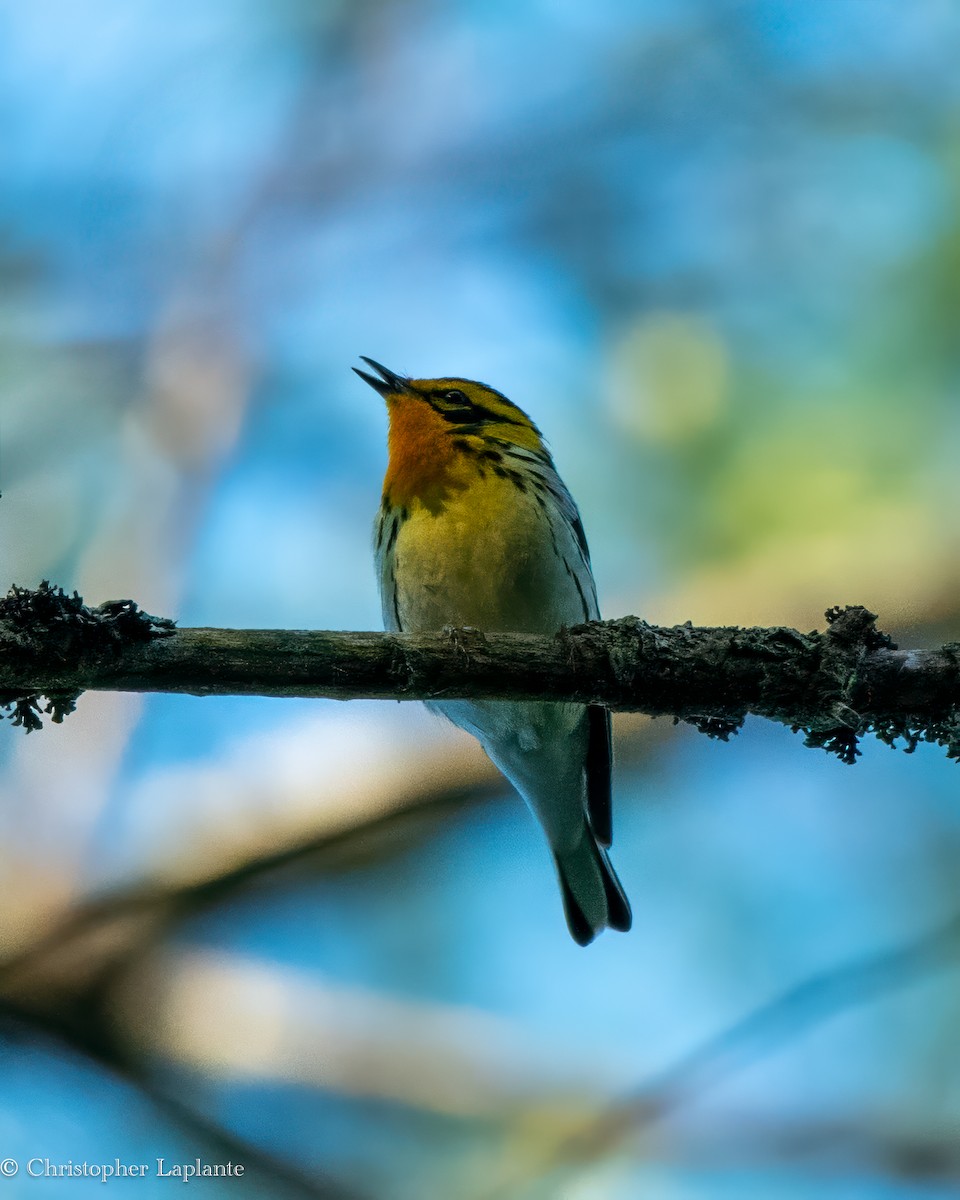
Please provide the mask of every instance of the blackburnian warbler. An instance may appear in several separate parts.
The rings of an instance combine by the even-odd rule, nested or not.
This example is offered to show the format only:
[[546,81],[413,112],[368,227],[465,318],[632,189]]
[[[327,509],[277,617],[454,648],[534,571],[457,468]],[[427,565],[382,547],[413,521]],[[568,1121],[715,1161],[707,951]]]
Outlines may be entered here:
[[[554,633],[564,626],[600,617],[586,541],[576,505],[562,482],[534,422],[502,394],[483,384],[458,378],[414,379],[403,377],[364,357],[377,376],[353,369],[386,400],[389,413],[389,459],[374,537],[385,626],[392,631],[422,631],[468,626],[487,632]],[[555,860],[569,929],[576,942],[586,946],[605,926],[626,931],[632,922],[629,905],[605,851],[611,842],[611,750],[609,713],[601,707],[552,702],[453,701],[432,701],[427,705],[477,737],[492,761],[520,792],[543,828]]]

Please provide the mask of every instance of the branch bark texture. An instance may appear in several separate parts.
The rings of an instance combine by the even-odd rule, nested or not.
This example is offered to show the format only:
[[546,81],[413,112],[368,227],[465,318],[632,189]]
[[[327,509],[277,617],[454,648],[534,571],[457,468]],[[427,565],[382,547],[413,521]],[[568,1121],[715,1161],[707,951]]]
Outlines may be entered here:
[[858,737],[870,730],[892,745],[900,738],[909,751],[921,740],[938,741],[952,757],[960,757],[960,643],[929,650],[899,650],[876,626],[875,615],[858,606],[828,610],[826,630],[804,633],[788,628],[653,626],[633,617],[578,626],[549,637],[452,629],[430,634],[185,628],[144,613],[128,600],[90,608],[46,584],[34,591],[16,588],[0,603],[0,703],[8,706],[15,721],[30,728],[39,724],[40,696],[55,720],[62,719],[83,690],[414,700],[465,698],[497,700],[575,701],[684,720],[713,736],[728,738],[751,712],[806,732],[808,742],[854,760]]

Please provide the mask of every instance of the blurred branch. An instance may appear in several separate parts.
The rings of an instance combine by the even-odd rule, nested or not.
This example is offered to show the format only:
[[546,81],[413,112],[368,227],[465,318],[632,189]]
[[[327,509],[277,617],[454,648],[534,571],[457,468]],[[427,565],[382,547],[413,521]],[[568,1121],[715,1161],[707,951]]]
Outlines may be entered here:
[[787,628],[652,626],[635,617],[577,626],[548,637],[454,629],[419,634],[274,630],[174,629],[172,622],[143,614],[132,601],[115,601],[93,609],[45,583],[37,591],[15,588],[0,603],[0,700],[17,724],[39,728],[42,694],[56,722],[70,711],[82,690],[347,698],[574,701],[684,720],[710,736],[728,739],[750,712],[807,732],[807,742],[854,762],[859,735],[871,731],[890,745],[903,738],[909,752],[923,739],[945,746],[950,757],[960,757],[960,643],[933,650],[900,651],[875,627],[876,616],[859,606],[828,610],[826,632],[803,633]]
[[122,1077],[181,1126],[228,1158],[244,1163],[263,1185],[258,1195],[307,1200],[361,1200],[362,1193],[313,1168],[303,1170],[234,1134],[204,1114],[202,1093],[194,1105],[180,1075],[168,1078],[120,1024],[117,997],[132,974],[188,921],[274,873],[302,869],[312,877],[355,858],[361,845],[367,856],[380,840],[395,847],[401,827],[426,827],[440,814],[475,801],[485,790],[475,784],[427,792],[415,806],[373,817],[345,830],[307,838],[271,853],[262,852],[237,865],[197,881],[164,884],[146,881],[82,900],[62,916],[44,936],[0,962],[0,1034],[5,1022],[16,1022],[27,1035],[56,1038]]
[[[174,1094],[150,1078],[145,1068],[110,1056],[94,1055],[99,1067],[133,1088],[175,1127],[194,1142],[200,1156],[244,1165],[244,1176],[234,1189],[241,1196],[269,1196],[273,1200],[363,1200],[362,1194],[315,1170],[305,1171],[233,1133],[193,1107],[179,1095]],[[46,1041],[64,1041],[75,1051],[89,1054],[88,1048],[80,1046],[33,1013],[0,1001],[0,1032],[8,1042],[29,1039],[34,1046]]]
[[[683,1109],[701,1102],[707,1093],[840,1014],[882,998],[945,969],[956,967],[960,956],[960,912],[955,912],[945,921],[908,942],[845,962],[800,982],[697,1047],[651,1080],[598,1114],[593,1120],[554,1142],[536,1164],[528,1164],[522,1178],[514,1177],[504,1186],[480,1193],[484,1200],[503,1200],[547,1188],[546,1194],[556,1195],[561,1175],[565,1191],[571,1184],[571,1177],[598,1162],[608,1160],[625,1141],[631,1141]],[[929,1145],[927,1161],[912,1164],[930,1170],[935,1154]],[[940,1155],[950,1164],[955,1162],[954,1146]],[[751,1156],[758,1146],[750,1139]]]
[[654,1080],[618,1102],[566,1145],[572,1158],[590,1157],[627,1132],[631,1135],[704,1096],[707,1091],[840,1014],[900,990],[940,970],[956,967],[960,952],[960,912],[955,912],[944,922],[905,943],[853,959],[799,982],[693,1051]]
[[126,1053],[116,1027],[116,1014],[111,1000],[123,979],[162,943],[193,918],[276,873],[302,871],[312,878],[355,861],[358,854],[369,856],[379,845],[396,847],[399,840],[425,835],[438,818],[452,809],[482,800],[489,789],[474,781],[461,787],[442,786],[432,791],[419,785],[416,803],[359,821],[350,828],[308,837],[271,852],[262,851],[231,867],[218,869],[205,878],[165,883],[145,881],[82,899],[60,917],[44,935],[0,961],[0,1002],[38,1021],[85,1052],[110,1063],[125,1060]]
[[367,854],[379,836],[395,846],[399,826],[429,822],[432,814],[475,801],[484,788],[475,786],[442,788],[422,798],[414,808],[389,812],[342,831],[310,838],[271,853],[262,853],[230,869],[196,882],[164,885],[145,882],[83,901],[63,916],[45,936],[0,963],[0,1026],[16,1024],[26,1033],[59,1039],[128,1081],[183,1128],[220,1152],[221,1156],[243,1163],[264,1185],[257,1194],[307,1200],[362,1200],[362,1193],[314,1169],[303,1171],[220,1126],[184,1097],[182,1080],[165,1081],[141,1047],[132,1045],[118,1023],[117,995],[132,972],[187,921],[272,873],[300,867],[312,874],[356,853],[360,842]]

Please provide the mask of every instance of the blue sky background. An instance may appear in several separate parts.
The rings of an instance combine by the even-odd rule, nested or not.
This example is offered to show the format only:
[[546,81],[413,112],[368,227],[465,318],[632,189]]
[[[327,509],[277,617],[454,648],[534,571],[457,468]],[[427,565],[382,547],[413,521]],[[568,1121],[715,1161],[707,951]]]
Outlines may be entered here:
[[[7,585],[49,578],[95,602],[123,595],[187,625],[370,629],[380,625],[369,538],[385,461],[385,413],[350,368],[363,353],[411,374],[485,379],[532,413],[583,511],[604,614],[665,622],[819,625],[833,603],[865,603],[904,645],[957,638],[960,367],[960,10],[943,0],[540,2],[175,2],[0,4],[0,559]],[[958,972],[945,966],[793,1032],[639,1135],[629,1127],[576,1164],[557,1150],[564,1139],[789,987],[935,928],[954,912],[960,833],[956,767],[930,746],[909,757],[869,743],[853,770],[756,721],[727,746],[659,721],[617,719],[616,862],[634,904],[635,930],[580,950],[569,940],[539,831],[470,741],[414,705],[87,695],[69,721],[30,738],[0,728],[0,936],[9,955],[28,946],[83,897],[146,881],[173,888],[300,842],[335,839],[301,864],[238,889],[141,947],[112,1003],[116,1031],[154,1080],[251,1145],[371,1196],[636,1197],[941,1197],[956,1185]],[[98,1158],[190,1150],[193,1133],[54,1039],[10,1034],[0,1092],[0,1154]],[[21,1174],[2,1189],[100,1195],[94,1182],[28,1180]],[[287,1194],[261,1174],[249,1195]]]

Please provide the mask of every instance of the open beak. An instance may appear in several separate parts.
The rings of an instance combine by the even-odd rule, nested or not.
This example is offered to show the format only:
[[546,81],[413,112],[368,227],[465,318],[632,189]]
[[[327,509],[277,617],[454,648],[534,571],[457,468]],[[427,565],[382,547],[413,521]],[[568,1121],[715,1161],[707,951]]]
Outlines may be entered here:
[[360,356],[362,360],[375,370],[380,377],[380,379],[358,368],[352,368],[357,375],[384,397],[391,393],[402,392],[407,388],[408,380],[404,377],[400,376],[368,357]]

